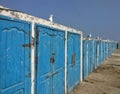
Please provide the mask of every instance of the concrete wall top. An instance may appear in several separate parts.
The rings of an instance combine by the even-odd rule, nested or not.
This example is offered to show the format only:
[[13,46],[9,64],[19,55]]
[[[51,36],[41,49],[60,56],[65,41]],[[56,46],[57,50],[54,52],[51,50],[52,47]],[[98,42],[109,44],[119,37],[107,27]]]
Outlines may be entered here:
[[83,38],[83,40],[94,40],[103,42],[114,43],[119,43],[116,41],[110,40],[106,40],[94,38]]
[[40,18],[30,15],[29,15],[25,13],[13,10],[0,6],[0,15],[7,16],[13,18],[22,20],[27,21],[31,23],[34,23],[39,24],[53,28],[59,29],[65,31],[67,31],[75,33],[81,34],[83,33],[79,30],[78,30],[65,26],[52,22],[48,21],[44,19]]
[[94,40],[98,41],[100,39],[92,38],[86,37],[88,38],[83,38],[83,40]]

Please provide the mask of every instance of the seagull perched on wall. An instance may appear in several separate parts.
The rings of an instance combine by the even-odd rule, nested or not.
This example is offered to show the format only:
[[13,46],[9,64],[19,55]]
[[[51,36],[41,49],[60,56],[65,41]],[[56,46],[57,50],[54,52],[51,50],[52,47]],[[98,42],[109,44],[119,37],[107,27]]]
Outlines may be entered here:
[[4,8],[4,7],[0,5],[0,8]]
[[92,35],[90,34],[86,37],[91,38]]
[[96,39],[100,39],[100,37],[96,37]]
[[49,18],[49,21],[52,22],[53,22],[53,15],[51,14]]

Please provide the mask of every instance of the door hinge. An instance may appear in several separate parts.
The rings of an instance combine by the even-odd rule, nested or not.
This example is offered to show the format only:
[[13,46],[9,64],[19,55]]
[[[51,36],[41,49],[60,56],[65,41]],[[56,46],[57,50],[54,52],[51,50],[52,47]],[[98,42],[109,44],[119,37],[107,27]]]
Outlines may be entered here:
[[22,44],[22,47],[31,47],[35,44],[34,43],[31,43],[27,44]]

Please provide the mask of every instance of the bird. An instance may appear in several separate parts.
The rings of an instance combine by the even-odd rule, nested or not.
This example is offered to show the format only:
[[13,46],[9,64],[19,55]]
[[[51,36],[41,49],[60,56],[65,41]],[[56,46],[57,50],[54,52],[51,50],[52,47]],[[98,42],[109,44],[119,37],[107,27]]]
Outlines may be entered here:
[[86,37],[91,38],[92,35],[90,34]]
[[96,39],[100,40],[99,39],[101,38],[97,36]]
[[52,22],[53,22],[53,15],[51,14],[49,18],[49,21]]
[[90,39],[92,35],[90,33],[89,35]]
[[4,8],[4,7],[0,5],[0,8]]

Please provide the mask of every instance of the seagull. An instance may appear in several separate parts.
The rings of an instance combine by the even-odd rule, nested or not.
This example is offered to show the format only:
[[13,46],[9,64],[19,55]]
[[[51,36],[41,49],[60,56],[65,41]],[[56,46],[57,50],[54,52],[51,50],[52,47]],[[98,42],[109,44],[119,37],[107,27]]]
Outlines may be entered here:
[[53,15],[51,14],[49,18],[49,21],[52,22],[53,22]]
[[101,39],[98,37],[96,37],[96,39]]
[[90,33],[89,35],[90,39],[92,35]]
[[4,8],[4,7],[0,5],[0,8]]
[[92,35],[90,34],[86,37],[91,38]]

